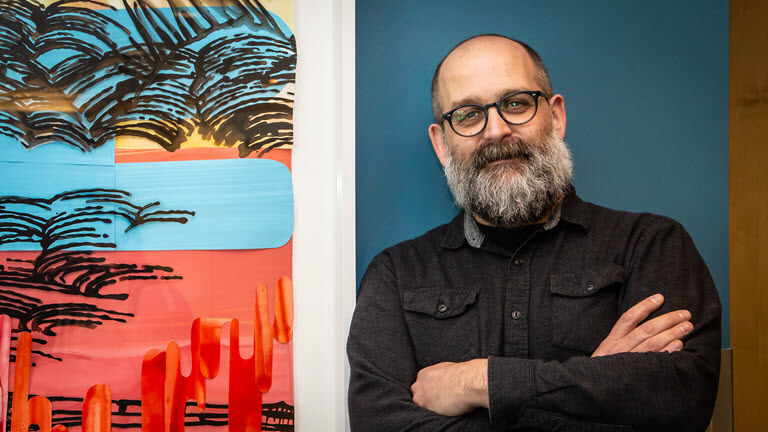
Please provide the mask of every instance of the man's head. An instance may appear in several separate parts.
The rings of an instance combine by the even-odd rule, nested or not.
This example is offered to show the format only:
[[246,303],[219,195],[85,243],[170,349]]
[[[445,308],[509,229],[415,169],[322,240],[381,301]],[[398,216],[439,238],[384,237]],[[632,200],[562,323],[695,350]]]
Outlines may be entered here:
[[[549,211],[562,196],[571,179],[572,167],[570,154],[564,142],[566,119],[564,101],[561,95],[553,95],[548,76],[540,57],[529,46],[499,35],[483,35],[466,40],[455,47],[442,61],[433,78],[433,104],[436,120],[429,128],[429,135],[438,158],[445,168],[448,183],[459,205],[482,221],[493,225],[511,227],[537,221]],[[487,119],[484,129],[478,131],[483,123],[473,130],[473,136],[461,136],[451,125],[457,126],[457,115],[448,121],[442,118],[445,113],[467,104],[480,105],[479,118],[486,118],[482,108],[501,100],[505,96],[520,91],[540,91],[529,98],[529,116],[519,119],[511,118],[516,105],[503,103],[506,121],[502,118],[499,105],[486,107]],[[456,111],[464,117],[466,110]]]
[[438,100],[439,86],[439,74],[445,60],[457,49],[466,43],[481,39],[490,38],[498,38],[517,43],[524,49],[534,64],[535,68],[535,79],[539,89],[543,91],[546,97],[551,97],[553,94],[553,89],[547,69],[543,60],[539,54],[531,47],[524,42],[501,35],[493,34],[484,34],[469,38],[461,42],[452,49],[441,61],[438,65],[433,76],[431,84],[431,94],[433,113],[435,122],[439,124],[442,114],[447,110],[442,108]]

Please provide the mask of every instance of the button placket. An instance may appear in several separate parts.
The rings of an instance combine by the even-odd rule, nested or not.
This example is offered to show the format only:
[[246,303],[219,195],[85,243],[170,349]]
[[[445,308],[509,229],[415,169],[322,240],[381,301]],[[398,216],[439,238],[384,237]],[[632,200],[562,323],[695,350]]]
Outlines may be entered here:
[[528,355],[528,325],[526,312],[528,308],[530,289],[530,276],[529,257],[516,254],[509,262],[507,288],[504,311],[507,317],[504,321],[504,355],[524,357]]

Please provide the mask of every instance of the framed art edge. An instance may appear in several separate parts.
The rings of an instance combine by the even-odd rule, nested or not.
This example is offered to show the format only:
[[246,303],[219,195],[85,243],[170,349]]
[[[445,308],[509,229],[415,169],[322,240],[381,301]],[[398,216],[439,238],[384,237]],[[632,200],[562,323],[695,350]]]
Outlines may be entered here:
[[332,431],[349,430],[346,399],[349,370],[345,350],[347,333],[355,301],[355,82],[354,0],[296,0],[297,79],[294,124],[295,144],[293,152],[295,211],[294,250],[295,317],[294,340],[294,371],[295,425],[298,432],[323,430]]

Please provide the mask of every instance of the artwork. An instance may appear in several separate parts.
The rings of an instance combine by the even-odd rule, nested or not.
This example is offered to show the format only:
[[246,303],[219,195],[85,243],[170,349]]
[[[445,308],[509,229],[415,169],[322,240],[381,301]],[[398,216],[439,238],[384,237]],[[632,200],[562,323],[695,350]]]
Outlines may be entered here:
[[0,368],[0,390],[13,410],[7,423],[14,432],[26,431],[30,423],[48,423],[58,430],[108,430],[112,428],[152,431],[293,431],[291,238],[293,231],[293,202],[290,158],[293,139],[292,113],[296,58],[292,0],[0,0],[0,317],[0,353],[11,368]]

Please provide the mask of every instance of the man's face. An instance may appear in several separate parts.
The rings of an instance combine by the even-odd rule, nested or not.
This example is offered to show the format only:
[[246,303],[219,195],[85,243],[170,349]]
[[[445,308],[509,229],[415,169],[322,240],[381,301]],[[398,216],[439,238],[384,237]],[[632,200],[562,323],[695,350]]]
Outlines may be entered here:
[[[463,137],[456,134],[445,121],[429,126],[430,137],[439,159],[445,167],[449,185],[458,203],[484,222],[502,226],[515,226],[534,221],[554,205],[570,182],[571,170],[570,154],[563,141],[565,130],[565,111],[562,96],[554,95],[549,102],[543,97],[538,98],[539,109],[531,121],[522,125],[511,125],[505,122],[494,107],[489,108],[487,125],[480,134],[470,137]],[[542,90],[536,82],[536,67],[522,46],[506,39],[486,37],[470,41],[454,50],[443,63],[438,80],[438,102],[443,113],[464,104],[484,105],[495,102],[508,94],[523,90]]]

